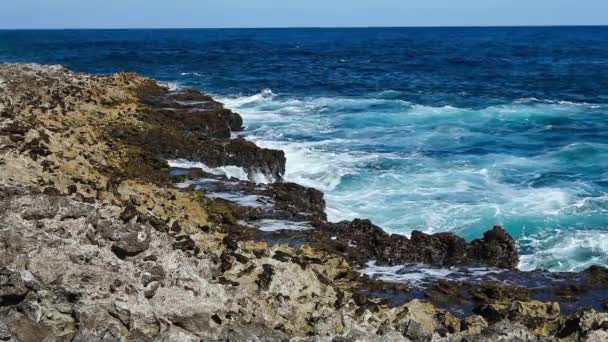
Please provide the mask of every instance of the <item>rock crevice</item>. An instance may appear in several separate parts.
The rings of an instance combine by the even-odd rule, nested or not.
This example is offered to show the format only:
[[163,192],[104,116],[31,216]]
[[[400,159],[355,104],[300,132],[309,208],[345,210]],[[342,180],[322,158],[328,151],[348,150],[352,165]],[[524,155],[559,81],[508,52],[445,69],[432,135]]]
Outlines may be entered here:
[[[296,184],[280,182],[285,171],[285,155],[281,151],[265,149],[235,135],[243,129],[243,119],[208,96],[193,90],[170,91],[148,78],[128,73],[100,76],[72,72],[62,67],[27,64],[0,64],[0,339],[7,341],[467,341],[549,341],[561,339],[573,341],[601,341],[608,333],[608,315],[591,310],[564,315],[558,303],[532,300],[531,291],[495,284],[441,283],[429,288],[421,298],[409,298],[416,292],[404,284],[389,283],[363,276],[356,269],[373,260],[384,265],[419,263],[446,267],[480,265],[512,270],[519,259],[514,241],[501,227],[495,227],[480,239],[469,243],[451,233],[429,235],[415,231],[410,238],[388,234],[367,220],[327,223],[323,193]],[[210,174],[200,170],[171,170],[166,159],[185,159],[205,163],[208,167],[237,166],[252,174],[261,173],[278,182],[264,185]],[[607,285],[605,268],[590,269],[579,288],[560,289],[562,295],[572,298]],[[437,298],[462,300],[465,306],[476,307],[463,317],[437,305]],[[408,298],[396,305],[382,296],[386,295]]]

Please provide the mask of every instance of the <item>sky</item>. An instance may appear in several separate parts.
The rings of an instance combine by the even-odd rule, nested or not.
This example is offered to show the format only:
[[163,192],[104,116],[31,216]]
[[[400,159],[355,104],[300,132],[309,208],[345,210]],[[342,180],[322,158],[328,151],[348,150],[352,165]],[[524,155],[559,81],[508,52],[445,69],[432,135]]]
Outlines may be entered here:
[[531,25],[608,25],[608,0],[364,0],[10,0],[3,3],[0,10],[0,28],[14,29],[19,28],[213,28],[236,27],[347,27],[388,26],[488,26]]

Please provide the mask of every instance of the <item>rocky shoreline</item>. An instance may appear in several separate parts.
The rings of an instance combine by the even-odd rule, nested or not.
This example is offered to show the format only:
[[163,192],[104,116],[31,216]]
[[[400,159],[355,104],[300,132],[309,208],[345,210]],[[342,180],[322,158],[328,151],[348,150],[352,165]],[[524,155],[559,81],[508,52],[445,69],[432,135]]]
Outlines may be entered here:
[[[472,243],[450,233],[428,235],[415,231],[410,238],[388,234],[367,220],[327,223],[322,192],[282,181],[286,161],[283,152],[261,148],[234,134],[243,130],[242,118],[208,96],[193,90],[171,91],[150,79],[133,74],[97,76],[72,72],[62,67],[25,64],[1,64],[0,73],[0,339],[8,341],[522,341],[608,341],[608,314],[602,312],[608,287],[608,270],[597,266],[579,274],[563,274],[525,273],[516,271],[519,258],[514,240],[500,227],[494,227]],[[435,280],[422,289],[368,277],[359,271],[372,261],[381,267],[414,264],[442,267],[487,267],[504,271],[505,279],[520,279],[519,283],[490,280]],[[168,160],[194,160],[212,168],[231,166],[275,180],[269,184],[259,184],[197,169],[170,167]]]

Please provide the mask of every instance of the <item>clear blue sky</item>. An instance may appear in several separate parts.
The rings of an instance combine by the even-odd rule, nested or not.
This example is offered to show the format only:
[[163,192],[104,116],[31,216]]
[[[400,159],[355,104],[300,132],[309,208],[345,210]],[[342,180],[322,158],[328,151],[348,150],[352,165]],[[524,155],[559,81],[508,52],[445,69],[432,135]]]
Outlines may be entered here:
[[279,27],[391,26],[471,26],[506,25],[587,25],[608,24],[608,0],[384,0],[4,0],[0,8],[0,28],[147,28],[180,27]]

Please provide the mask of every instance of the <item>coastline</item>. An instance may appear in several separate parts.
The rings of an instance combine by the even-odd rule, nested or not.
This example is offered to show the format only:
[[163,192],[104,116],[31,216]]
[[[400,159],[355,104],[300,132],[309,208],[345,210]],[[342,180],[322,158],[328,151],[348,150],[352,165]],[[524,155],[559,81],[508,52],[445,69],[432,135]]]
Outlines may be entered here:
[[[577,275],[560,275],[543,302],[535,298],[534,289],[486,281],[478,283],[439,280],[416,292],[405,284],[378,281],[361,275],[358,271],[371,261],[382,267],[415,264],[444,267],[494,267],[525,277],[531,273],[513,271],[519,258],[514,240],[498,226],[470,244],[449,232],[432,235],[415,232],[410,239],[388,234],[367,220],[327,223],[322,192],[292,183],[279,182],[262,185],[194,169],[171,168],[166,160],[200,161],[210,168],[233,166],[280,181],[286,169],[283,151],[264,149],[231,133],[242,131],[243,119],[208,96],[193,90],[170,90],[149,79],[133,74],[98,76],[74,73],[57,66],[0,64],[0,149],[2,156],[0,218],[5,244],[2,273],[10,286],[0,289],[2,327],[9,337],[29,336],[37,340],[125,338],[139,340],[246,340],[253,336],[266,340],[329,340],[340,337],[349,340],[458,341],[469,339],[493,341],[499,336],[535,341],[541,338],[578,340],[607,337],[608,315],[592,310],[561,313],[559,300],[582,304],[577,309],[586,309],[587,294],[608,288],[608,271],[599,266]],[[455,309],[469,308],[463,314],[446,310],[442,305],[456,301]],[[103,318],[95,317],[94,312],[103,312]]]

